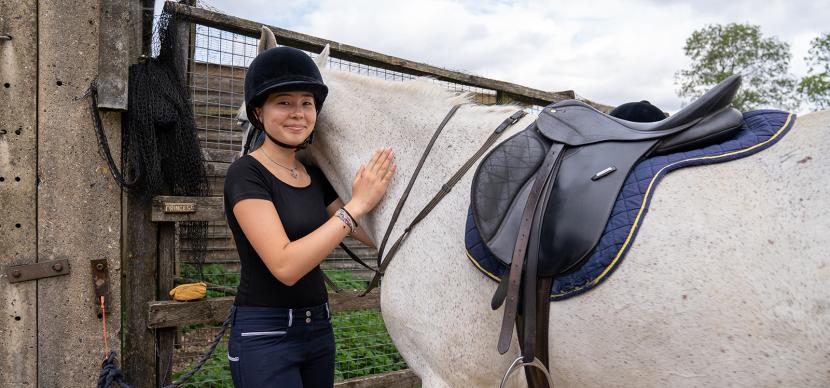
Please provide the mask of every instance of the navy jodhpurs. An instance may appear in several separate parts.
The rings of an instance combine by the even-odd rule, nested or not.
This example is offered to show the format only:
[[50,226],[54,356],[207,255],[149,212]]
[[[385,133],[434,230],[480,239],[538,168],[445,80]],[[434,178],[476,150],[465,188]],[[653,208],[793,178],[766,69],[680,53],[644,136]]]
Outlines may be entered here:
[[333,386],[334,379],[335,345],[328,304],[295,309],[247,306],[236,306],[232,323],[231,334],[228,347],[228,358],[234,385],[238,388],[268,387],[293,388],[328,388]]

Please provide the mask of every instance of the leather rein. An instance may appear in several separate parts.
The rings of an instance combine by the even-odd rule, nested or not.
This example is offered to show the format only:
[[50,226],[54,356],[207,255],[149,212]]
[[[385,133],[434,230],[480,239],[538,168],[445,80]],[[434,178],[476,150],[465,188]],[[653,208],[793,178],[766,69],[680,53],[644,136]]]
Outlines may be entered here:
[[[490,135],[482,145],[456,172],[421,210],[392,245],[384,259],[383,253],[392,231],[422,167],[434,144],[446,125],[462,105],[457,104],[450,109],[434,133],[423,153],[397,205],[389,222],[377,254],[377,261],[378,269],[374,269],[363,261],[342,242],[340,246],[354,261],[375,273],[368,286],[359,296],[364,296],[380,284],[380,280],[389,264],[414,226],[424,219],[431,211],[452,189],[472,166],[495,142],[505,130],[517,122],[528,113],[523,110],[518,110],[502,122]],[[324,275],[324,279],[334,291],[340,293],[341,289],[335,285],[333,281]]]

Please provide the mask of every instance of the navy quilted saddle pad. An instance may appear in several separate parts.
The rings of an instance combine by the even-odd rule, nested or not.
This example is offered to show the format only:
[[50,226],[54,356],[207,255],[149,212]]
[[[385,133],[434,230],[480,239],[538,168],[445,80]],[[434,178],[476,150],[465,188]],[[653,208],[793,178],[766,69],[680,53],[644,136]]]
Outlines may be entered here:
[[[630,248],[648,210],[649,202],[659,181],[668,173],[679,168],[725,162],[749,156],[773,145],[788,132],[795,122],[795,114],[774,110],[760,110],[744,113],[744,125],[732,139],[700,149],[653,157],[639,162],[628,176],[616,200],[611,214],[599,242],[583,265],[573,272],[555,277],[550,296],[552,301],[563,300],[590,290],[609,277],[620,264]],[[498,282],[507,271],[508,267],[500,262],[483,243],[469,210],[467,218],[465,240],[467,255],[471,262],[488,277]]]

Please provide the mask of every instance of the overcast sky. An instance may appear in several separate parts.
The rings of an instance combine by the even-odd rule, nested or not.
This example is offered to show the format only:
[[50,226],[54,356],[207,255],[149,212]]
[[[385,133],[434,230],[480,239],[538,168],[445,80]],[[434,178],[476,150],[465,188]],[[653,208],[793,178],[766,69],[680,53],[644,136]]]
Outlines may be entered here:
[[646,98],[666,111],[677,111],[683,102],[677,95],[674,74],[690,64],[681,49],[692,32],[709,24],[748,23],[760,25],[765,37],[774,36],[790,45],[793,56],[789,72],[800,77],[807,71],[803,58],[807,53],[810,40],[824,32],[830,32],[830,0],[705,0],[693,1],[673,0],[599,1],[461,0],[373,1],[361,0],[283,1],[261,0],[201,0],[213,9],[235,16],[407,59],[549,91],[573,90],[586,98],[610,105]]

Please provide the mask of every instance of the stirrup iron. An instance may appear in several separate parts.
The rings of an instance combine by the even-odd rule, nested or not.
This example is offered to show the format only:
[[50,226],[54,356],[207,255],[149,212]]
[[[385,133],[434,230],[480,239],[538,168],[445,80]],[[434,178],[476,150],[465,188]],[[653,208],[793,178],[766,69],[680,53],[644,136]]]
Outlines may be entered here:
[[555,387],[551,375],[542,362],[536,357],[530,362],[523,362],[523,357],[519,356],[518,358],[514,360],[510,367],[507,369],[499,387],[504,388],[507,381],[511,374],[517,370],[522,367],[528,366],[535,367],[541,370],[547,379],[548,385],[551,388]]

